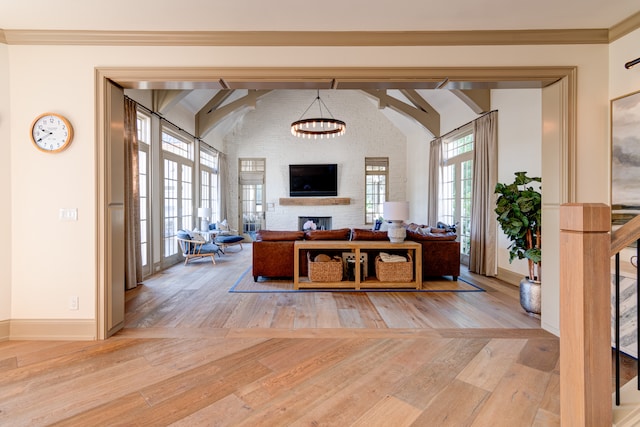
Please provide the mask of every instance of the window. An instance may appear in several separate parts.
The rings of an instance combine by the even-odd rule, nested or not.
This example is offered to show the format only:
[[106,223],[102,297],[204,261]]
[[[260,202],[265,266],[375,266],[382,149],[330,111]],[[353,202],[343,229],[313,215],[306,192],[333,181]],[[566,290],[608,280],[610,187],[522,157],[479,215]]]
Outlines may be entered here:
[[219,194],[219,177],[218,156],[206,149],[200,149],[201,182],[200,207],[211,208],[212,210],[211,222],[221,221],[220,215]]
[[177,135],[173,135],[165,129],[162,133],[162,148],[164,152],[176,154],[178,156],[191,160],[193,160],[194,155],[193,150],[193,143],[180,139]]
[[440,186],[440,195],[438,216],[442,222],[450,225],[457,224],[457,230],[461,245],[462,262],[467,262],[470,248],[471,198],[473,178],[473,160],[474,142],[472,125],[468,125],[444,141],[443,152],[442,180]]
[[265,159],[239,159],[239,190],[240,198],[239,205],[240,223],[242,227],[242,232],[255,237],[255,233],[261,229],[264,216],[264,203]]
[[365,224],[372,224],[377,219],[383,216],[383,206],[388,197],[388,158],[365,158]]
[[148,115],[138,112],[137,115],[137,137],[139,145],[139,181],[140,203],[140,230],[141,260],[143,272],[143,276],[149,275],[151,271],[149,260],[150,258],[150,250],[149,239],[150,227],[149,214],[150,210],[149,201],[149,190],[150,185],[149,174],[149,157],[151,136],[150,135],[150,125],[151,119]]
[[178,135],[172,134],[165,128],[162,133],[163,161],[163,189],[164,194],[163,201],[164,205],[163,216],[164,227],[163,232],[163,251],[165,259],[178,255],[178,246],[175,237],[178,229],[192,229],[193,223],[193,144],[180,138]]

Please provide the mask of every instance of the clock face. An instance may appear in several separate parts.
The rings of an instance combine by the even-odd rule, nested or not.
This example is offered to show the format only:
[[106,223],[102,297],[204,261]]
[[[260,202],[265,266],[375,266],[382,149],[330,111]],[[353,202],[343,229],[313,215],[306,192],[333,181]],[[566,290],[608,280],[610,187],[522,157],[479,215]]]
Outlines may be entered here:
[[33,142],[38,149],[47,152],[58,152],[66,148],[72,140],[73,134],[73,130],[69,121],[62,116],[54,113],[45,113],[36,118],[32,125],[31,132],[31,137]]

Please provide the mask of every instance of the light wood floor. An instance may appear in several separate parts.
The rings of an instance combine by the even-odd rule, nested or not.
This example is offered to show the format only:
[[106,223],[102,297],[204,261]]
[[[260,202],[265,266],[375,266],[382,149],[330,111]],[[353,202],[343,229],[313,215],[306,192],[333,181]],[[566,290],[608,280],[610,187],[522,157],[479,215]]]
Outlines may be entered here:
[[104,342],[0,342],[0,426],[53,425],[94,426],[103,425],[252,426],[559,426],[558,339],[539,328],[539,320],[525,314],[519,306],[516,289],[492,279],[474,278],[487,293],[321,293],[229,294],[228,289],[251,263],[251,245],[233,247],[214,265],[204,260],[176,266],[146,281],[144,285],[128,293],[126,329]]

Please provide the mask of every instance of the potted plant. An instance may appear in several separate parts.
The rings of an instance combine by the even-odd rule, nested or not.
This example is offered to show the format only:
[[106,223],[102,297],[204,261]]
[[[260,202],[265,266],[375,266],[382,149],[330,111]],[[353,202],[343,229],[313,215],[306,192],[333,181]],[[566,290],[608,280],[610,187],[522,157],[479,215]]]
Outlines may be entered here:
[[494,193],[499,194],[495,211],[499,223],[504,233],[511,241],[509,248],[510,255],[509,260],[510,264],[514,259],[527,259],[529,271],[529,275],[520,282],[520,303],[527,312],[540,314],[541,257],[541,193],[539,184],[534,187],[531,183],[541,183],[541,177],[528,177],[525,172],[516,172],[514,182],[510,184],[497,183]]

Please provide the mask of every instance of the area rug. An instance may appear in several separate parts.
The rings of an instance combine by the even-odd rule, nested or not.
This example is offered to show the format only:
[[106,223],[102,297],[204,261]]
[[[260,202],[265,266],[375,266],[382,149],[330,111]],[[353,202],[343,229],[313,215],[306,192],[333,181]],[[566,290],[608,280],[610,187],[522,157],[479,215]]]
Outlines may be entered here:
[[292,293],[315,292],[483,292],[485,290],[459,277],[457,281],[443,279],[423,281],[423,289],[419,290],[407,288],[407,289],[390,288],[362,289],[358,290],[346,288],[324,288],[304,289],[294,290],[293,279],[267,279],[260,277],[256,283],[251,273],[251,267],[245,270],[229,290],[230,293]]

